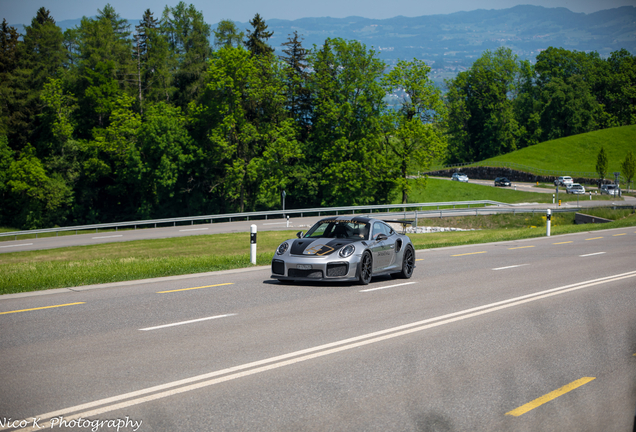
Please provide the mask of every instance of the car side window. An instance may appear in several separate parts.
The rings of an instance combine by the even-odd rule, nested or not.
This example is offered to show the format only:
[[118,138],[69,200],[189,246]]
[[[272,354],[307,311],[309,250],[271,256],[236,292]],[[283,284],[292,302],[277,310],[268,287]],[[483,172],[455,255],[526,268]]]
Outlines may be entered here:
[[387,225],[381,222],[375,222],[373,228],[373,240],[376,240],[378,235],[380,234],[384,234],[388,237],[396,233]]

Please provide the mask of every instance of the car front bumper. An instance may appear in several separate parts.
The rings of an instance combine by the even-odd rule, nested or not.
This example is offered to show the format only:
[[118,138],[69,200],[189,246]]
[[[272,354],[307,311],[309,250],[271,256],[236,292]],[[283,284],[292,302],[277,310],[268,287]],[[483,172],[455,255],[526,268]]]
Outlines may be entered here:
[[311,281],[348,281],[358,280],[358,271],[361,255],[354,255],[345,259],[336,259],[329,257],[324,258],[318,257],[307,257],[297,256],[275,257],[272,261],[271,267],[272,273],[271,277],[275,279],[282,280]]

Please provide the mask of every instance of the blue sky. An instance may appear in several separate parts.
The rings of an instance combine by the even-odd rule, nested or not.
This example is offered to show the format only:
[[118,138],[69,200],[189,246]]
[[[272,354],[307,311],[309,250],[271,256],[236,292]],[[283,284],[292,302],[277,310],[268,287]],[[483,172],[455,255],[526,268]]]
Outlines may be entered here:
[[[183,0],[188,4],[194,4],[197,9],[203,12],[206,22],[213,24],[223,19],[246,22],[258,13],[266,20],[275,18],[292,20],[307,17],[323,17],[327,16],[340,18],[354,15],[377,19],[389,18],[400,15],[412,17],[426,15],[442,14],[479,9],[503,9],[522,4],[528,4],[549,7],[564,7],[574,12],[589,13],[622,6],[636,6],[636,0],[528,0],[524,1],[504,0],[275,0],[271,1],[247,0],[213,1],[207,0]],[[0,0],[0,19],[5,18],[9,24],[29,24],[38,9],[43,6],[50,10],[51,14],[56,21],[92,16],[109,1],[122,18],[131,19],[139,19],[148,7],[158,18],[166,5],[174,6],[179,0]]]

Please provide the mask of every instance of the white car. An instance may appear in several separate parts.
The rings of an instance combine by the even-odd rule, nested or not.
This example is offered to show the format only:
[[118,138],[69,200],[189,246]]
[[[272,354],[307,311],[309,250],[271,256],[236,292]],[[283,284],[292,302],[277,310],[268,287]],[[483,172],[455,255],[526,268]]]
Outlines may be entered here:
[[455,172],[457,173],[453,173],[452,178],[451,178],[453,181],[468,182],[469,179],[467,175],[466,174]]
[[572,178],[569,176],[559,176],[554,182],[555,186],[565,186],[566,188],[570,186],[574,183]]
[[614,196],[620,196],[620,188],[614,184],[603,184],[600,189],[600,193],[602,194],[606,194]]
[[566,189],[567,194],[585,194],[585,188],[581,185],[577,183],[574,183]]

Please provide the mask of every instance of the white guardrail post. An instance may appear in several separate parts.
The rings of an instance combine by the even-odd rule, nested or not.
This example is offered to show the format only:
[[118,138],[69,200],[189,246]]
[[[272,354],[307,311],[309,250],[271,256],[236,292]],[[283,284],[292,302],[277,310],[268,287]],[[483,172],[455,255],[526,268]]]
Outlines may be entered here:
[[252,224],[250,228],[250,260],[252,265],[256,265],[257,238],[257,225],[253,224]]
[[546,220],[547,223],[546,224],[547,227],[546,236],[550,237],[551,227],[551,210],[549,209],[547,209]]

